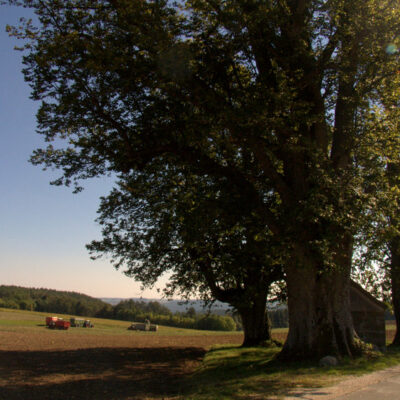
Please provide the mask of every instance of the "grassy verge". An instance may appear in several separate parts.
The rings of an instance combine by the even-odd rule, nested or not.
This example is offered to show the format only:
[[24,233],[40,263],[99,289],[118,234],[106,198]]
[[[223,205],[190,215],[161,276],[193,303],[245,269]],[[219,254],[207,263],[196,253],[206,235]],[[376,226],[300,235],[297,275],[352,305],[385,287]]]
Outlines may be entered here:
[[337,367],[318,367],[315,362],[291,363],[283,363],[274,359],[280,349],[231,347],[217,347],[208,352],[201,367],[185,383],[183,391],[180,398],[187,400],[227,400],[264,399],[283,398],[290,390],[304,387],[311,388],[332,385],[347,376],[354,375],[360,375],[392,366],[400,363],[400,349],[388,349],[387,354],[367,358],[349,359],[343,360]]

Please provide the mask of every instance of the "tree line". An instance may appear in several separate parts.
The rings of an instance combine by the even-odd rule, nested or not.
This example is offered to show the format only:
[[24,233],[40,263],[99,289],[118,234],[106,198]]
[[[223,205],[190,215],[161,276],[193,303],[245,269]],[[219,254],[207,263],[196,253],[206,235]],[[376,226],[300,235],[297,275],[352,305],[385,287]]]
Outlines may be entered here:
[[97,315],[107,304],[100,300],[80,293],[64,291],[59,291],[42,288],[27,288],[15,286],[0,285],[0,307],[6,308],[35,311],[75,315],[93,317]]
[[130,300],[126,300],[119,303],[104,313],[99,313],[99,317],[110,318],[121,320],[144,322],[149,319],[153,323],[168,326],[190,329],[224,331],[232,331],[237,330],[237,326],[233,318],[228,315],[222,315],[197,313],[192,306],[185,312],[177,312],[173,313],[166,307],[155,301],[147,302]]
[[231,331],[240,329],[231,316],[200,313],[196,313],[193,307],[184,312],[173,313],[165,306],[156,301],[144,302],[146,301],[125,300],[113,306],[101,300],[82,294],[73,292],[0,285],[0,307],[6,308],[82,316],[121,320],[135,322],[144,322],[147,318],[153,323],[167,326],[191,329],[225,331]]
[[[143,322],[147,319],[156,324],[189,329],[199,329],[223,331],[243,330],[241,318],[234,310],[228,311],[223,315],[204,312],[196,312],[195,307],[190,307],[185,311],[172,313],[167,307],[156,301],[123,300],[114,306],[101,300],[80,293],[47,289],[28,288],[16,286],[0,285],[0,307],[4,308],[74,315],[88,317],[94,317],[139,322]],[[267,310],[271,328],[288,328],[288,311],[285,305]],[[394,320],[394,315],[388,309],[385,313],[385,320]]]
[[[26,20],[18,28],[9,27],[10,33],[24,40],[24,76],[31,86],[31,97],[41,103],[37,116],[37,130],[47,144],[33,153],[31,163],[62,172],[55,185],[72,185],[78,193],[86,179],[110,175],[117,177],[113,191],[101,198],[98,221],[102,227],[102,238],[87,245],[93,257],[110,256],[114,266],[150,288],[162,276],[168,275],[167,296],[199,294],[206,300],[216,299],[230,304],[240,316],[244,331],[244,345],[256,345],[270,337],[270,326],[266,311],[267,299],[276,282],[283,282],[289,317],[289,333],[280,358],[318,358],[326,355],[355,356],[363,350],[356,339],[349,304],[350,277],[358,270],[369,271],[368,264],[387,270],[396,320],[400,325],[400,222],[398,216],[400,189],[400,73],[400,2],[393,0],[365,0],[341,1],[187,0],[175,3],[165,0],[89,0],[77,1],[10,0],[6,3],[33,8],[38,21]],[[399,328],[394,342],[400,344]]]

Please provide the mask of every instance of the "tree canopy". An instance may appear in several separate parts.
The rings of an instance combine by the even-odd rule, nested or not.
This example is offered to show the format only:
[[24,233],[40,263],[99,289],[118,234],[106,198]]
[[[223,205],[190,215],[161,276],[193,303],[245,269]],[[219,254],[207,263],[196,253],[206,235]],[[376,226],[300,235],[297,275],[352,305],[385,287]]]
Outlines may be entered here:
[[[37,29],[28,20],[23,30],[11,29],[12,33],[28,40],[24,74],[32,88],[32,97],[42,103],[38,115],[38,130],[49,143],[48,148],[36,150],[32,159],[33,163],[61,169],[62,175],[56,184],[73,184],[98,175],[113,173],[119,175],[123,190],[112,194],[109,201],[125,195],[139,175],[155,183],[161,178],[160,187],[175,185],[179,204],[187,208],[191,196],[198,210],[215,210],[200,193],[205,186],[219,206],[235,203],[238,207],[228,220],[218,210],[218,225],[202,225],[199,213],[183,230],[158,231],[152,240],[166,234],[170,244],[176,231],[190,248],[206,250],[209,243],[201,239],[223,237],[222,244],[212,248],[212,258],[231,254],[238,260],[244,256],[248,265],[252,262],[243,248],[254,242],[255,255],[270,256],[283,266],[287,284],[290,330],[283,352],[290,357],[306,357],[333,354],[352,355],[355,351],[351,318],[348,305],[348,292],[354,237],[371,217],[379,193],[370,180],[386,154],[377,154],[377,140],[387,141],[393,133],[382,128],[381,110],[388,112],[388,95],[397,108],[399,61],[397,55],[400,33],[400,7],[397,1],[287,0],[192,0],[176,3],[160,0],[9,1],[34,8],[39,20]],[[223,270],[230,277],[240,275],[243,267],[224,259]],[[147,225],[152,229],[163,220],[157,203],[150,203],[153,221]],[[147,202],[153,198],[151,193],[133,197],[133,213],[143,211],[141,199]],[[115,245],[109,239],[118,237],[118,224],[114,224],[113,232],[107,230],[104,244]],[[230,230],[236,227],[253,235],[248,242]],[[225,251],[225,244],[231,251],[236,240],[243,241],[236,255]],[[191,218],[190,208],[171,217]],[[150,280],[157,275],[157,266],[144,274]],[[200,227],[198,236],[191,237],[190,224]],[[178,188],[182,180],[189,183],[181,193]],[[126,232],[124,224],[133,220],[121,219],[121,232]],[[120,210],[111,216],[119,220]],[[108,208],[106,199],[101,212]],[[141,224],[132,227],[140,232]]]
[[170,297],[177,293],[185,297],[201,297],[205,300],[218,300],[228,303],[240,312],[245,332],[244,344],[253,345],[270,338],[266,315],[266,301],[271,284],[283,277],[282,267],[276,254],[272,238],[251,213],[253,209],[243,202],[242,195],[226,181],[214,181],[189,174],[185,171],[178,172],[169,168],[168,173],[157,171],[143,173],[119,183],[119,189],[115,188],[108,197],[102,199],[99,221],[103,226],[103,240],[93,242],[87,247],[95,254],[111,254],[116,267],[124,266],[126,274],[139,280],[144,284],[152,285],[163,273],[169,273],[169,282],[165,291]]

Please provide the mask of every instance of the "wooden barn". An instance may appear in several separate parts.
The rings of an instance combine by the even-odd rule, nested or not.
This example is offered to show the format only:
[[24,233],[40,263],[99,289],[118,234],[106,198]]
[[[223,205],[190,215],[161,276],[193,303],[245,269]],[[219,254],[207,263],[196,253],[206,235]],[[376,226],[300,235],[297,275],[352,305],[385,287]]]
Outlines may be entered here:
[[386,347],[386,339],[385,320],[384,315],[386,307],[385,304],[378,300],[355,282],[351,281],[350,290],[350,307],[355,330],[361,340],[375,345],[382,350]]

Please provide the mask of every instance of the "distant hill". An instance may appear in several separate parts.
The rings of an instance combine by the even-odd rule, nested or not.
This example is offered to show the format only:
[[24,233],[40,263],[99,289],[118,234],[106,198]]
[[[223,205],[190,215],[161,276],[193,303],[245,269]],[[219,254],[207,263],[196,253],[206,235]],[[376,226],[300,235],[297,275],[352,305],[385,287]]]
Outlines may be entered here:
[[[179,313],[187,316],[192,307],[197,315],[203,315],[209,313],[208,307],[204,307],[204,302],[200,300],[195,300],[187,302],[187,303],[181,300],[175,300],[136,298],[127,299],[119,298],[101,298],[104,302],[108,303],[114,307],[114,311],[118,306],[118,304],[129,302],[134,302],[138,304],[149,304],[155,302],[169,309],[172,314]],[[288,314],[287,305],[273,302],[268,305],[269,310],[268,315],[273,327],[277,328],[286,327],[288,326]],[[210,314],[217,316],[221,316],[232,315],[229,305],[221,302],[215,302],[210,310]],[[241,327],[241,319],[236,315],[233,316],[239,330]],[[173,326],[178,326],[175,322]]]
[[[153,299],[141,298],[99,298],[104,302],[110,304],[114,306],[122,301],[131,300],[139,302],[152,302],[156,301],[169,309],[172,313],[179,312],[186,312],[189,308],[193,307],[197,313],[207,313],[209,308],[204,306],[204,302],[200,300],[194,300],[187,302],[180,300]],[[214,314],[224,315],[231,307],[227,304],[216,301],[212,306],[210,311]]]
[[[36,311],[92,317],[97,317],[135,321],[143,321],[150,316],[153,321],[160,324],[190,328],[202,329],[197,326],[209,313],[214,315],[215,319],[210,319],[210,324],[225,324],[224,319],[231,309],[226,303],[216,302],[210,307],[205,307],[203,301],[197,300],[186,302],[179,300],[135,298],[128,299],[120,298],[94,298],[81,293],[40,288],[28,288],[17,286],[0,285],[0,307]],[[272,304],[268,314],[274,327],[287,327],[287,309],[285,305]],[[237,327],[240,328],[240,319],[234,316]],[[213,329],[217,329],[214,325]]]
[[17,286],[12,286],[0,285],[0,307],[36,311],[77,315],[84,316],[95,316],[103,310],[110,307],[108,304],[100,300],[81,293],[41,288],[29,288]]
[[[99,299],[103,301],[114,306],[122,301],[131,300],[141,302],[139,301],[148,302],[153,302],[155,301],[167,307],[172,313],[179,312],[186,312],[189,308],[193,307],[198,313],[207,313],[209,308],[204,306],[204,302],[200,300],[192,300],[188,302],[181,300],[152,299],[144,298],[109,298],[105,297]],[[211,313],[221,315],[226,314],[227,311],[231,310],[231,307],[226,303],[216,301],[211,308]],[[274,302],[267,305],[269,310],[273,311],[280,310],[287,310],[287,305]]]
[[[32,288],[10,285],[0,285],[0,307],[18,309],[78,315],[91,316],[101,315],[110,313],[110,304],[113,308],[122,301],[131,300],[144,303],[157,302],[166,307],[173,313],[184,313],[192,307],[195,309],[196,313],[208,313],[208,308],[204,307],[204,303],[199,300],[194,300],[187,303],[181,300],[150,299],[144,298],[96,298],[83,294],[71,291],[62,291],[44,288]],[[221,315],[225,315],[230,308],[228,305],[220,302],[215,302],[211,308],[211,313]]]
[[[71,291],[62,291],[44,288],[33,288],[10,285],[0,285],[0,307],[18,309],[79,315],[94,316],[99,313],[102,309],[117,305],[122,301],[130,300],[147,303],[152,302],[157,302],[166,307],[173,313],[178,312],[182,313],[186,312],[189,308],[193,307],[197,313],[207,313],[208,309],[201,300],[196,300],[187,303],[181,300],[150,299],[144,298],[95,298],[84,294]],[[215,302],[211,308],[211,313],[223,315],[229,310],[229,305],[219,302]]]

